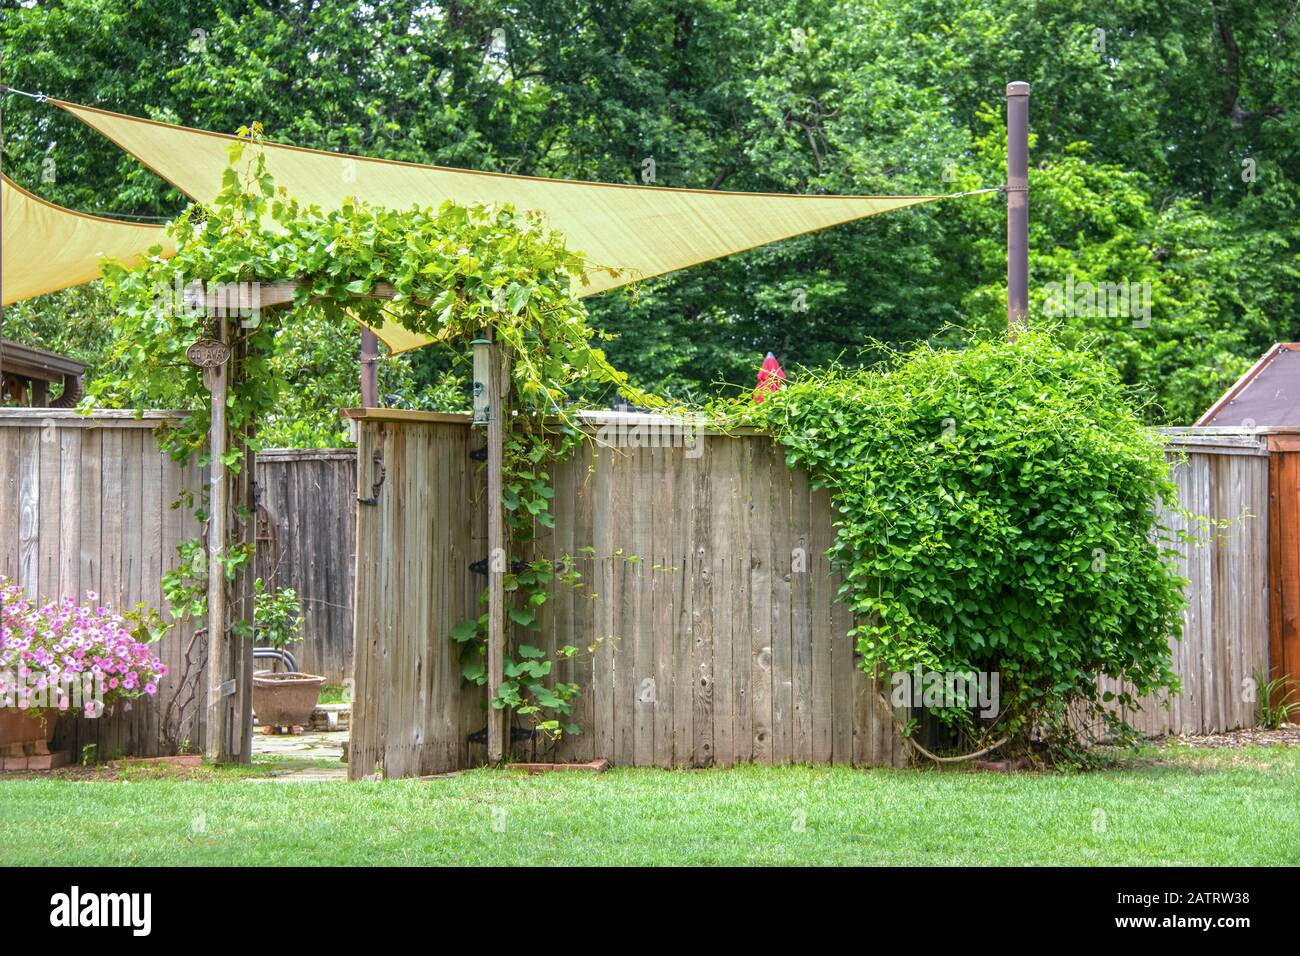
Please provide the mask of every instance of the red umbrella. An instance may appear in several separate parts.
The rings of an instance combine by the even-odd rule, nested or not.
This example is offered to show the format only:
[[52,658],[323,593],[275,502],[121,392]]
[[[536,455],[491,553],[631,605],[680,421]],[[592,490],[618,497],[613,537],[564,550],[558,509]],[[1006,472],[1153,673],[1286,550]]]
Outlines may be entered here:
[[760,368],[757,378],[757,386],[752,397],[756,403],[764,401],[766,394],[775,392],[783,387],[786,376],[780,364],[773,353],[769,351]]

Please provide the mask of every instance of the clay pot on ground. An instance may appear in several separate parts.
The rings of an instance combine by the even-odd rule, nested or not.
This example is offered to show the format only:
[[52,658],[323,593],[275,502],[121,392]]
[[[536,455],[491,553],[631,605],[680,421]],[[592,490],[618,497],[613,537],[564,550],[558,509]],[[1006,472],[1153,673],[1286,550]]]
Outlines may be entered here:
[[253,680],[253,709],[259,724],[265,727],[299,727],[307,725],[318,701],[325,677],[297,672],[266,672],[255,673]]

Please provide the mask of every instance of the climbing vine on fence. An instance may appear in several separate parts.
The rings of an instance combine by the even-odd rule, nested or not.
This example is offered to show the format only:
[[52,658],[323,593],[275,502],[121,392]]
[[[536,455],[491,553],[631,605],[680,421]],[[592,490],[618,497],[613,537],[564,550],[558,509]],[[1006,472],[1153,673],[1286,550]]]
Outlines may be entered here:
[[1045,332],[1021,332],[1016,339],[977,342],[964,349],[884,354],[875,370],[839,368],[805,373],[760,405],[745,402],[730,414],[769,428],[786,448],[789,463],[807,468],[817,485],[831,489],[837,532],[829,557],[843,579],[841,598],[853,609],[855,642],[867,671],[998,674],[1000,681],[997,716],[976,722],[968,705],[935,710],[936,717],[957,725],[976,746],[1006,736],[1012,746],[1057,760],[1076,753],[1070,711],[1100,717],[1097,677],[1103,675],[1129,683],[1121,703],[1178,683],[1170,668],[1169,640],[1181,634],[1182,581],[1175,566],[1175,536],[1157,521],[1155,502],[1178,508],[1161,441],[1146,430],[1115,373],[1087,351],[1062,348]]
[[[553,581],[576,586],[581,578],[570,555],[555,561],[532,554],[536,526],[553,527],[551,466],[580,440],[572,397],[593,388],[616,389],[643,405],[653,399],[628,387],[626,377],[609,364],[573,288],[586,278],[587,263],[534,215],[503,205],[444,203],[437,208],[385,209],[350,200],[334,211],[301,205],[273,182],[255,126],[230,146],[230,163],[213,204],[193,204],[168,227],[178,250],[170,259],[155,253],[136,269],[108,263],[104,275],[114,302],[115,374],[105,375],[89,390],[88,403],[162,403],[190,411],[183,422],[160,437],[163,447],[180,460],[204,451],[210,416],[201,372],[186,362],[186,347],[211,331],[211,317],[179,300],[175,290],[214,284],[296,282],[293,308],[270,310],[231,323],[242,366],[230,382],[226,416],[232,429],[242,429],[250,451],[257,448],[256,424],[273,412],[286,385],[272,361],[286,323],[319,320],[349,329],[355,319],[376,327],[386,319],[445,343],[461,345],[489,330],[510,355],[512,402],[522,413],[507,420],[504,469],[508,553],[516,563],[505,576],[513,640],[501,692],[491,704],[531,716],[541,729],[554,733],[579,729],[566,719],[577,686],[545,681],[552,664],[529,638]],[[486,617],[459,624],[451,636],[462,644],[465,677],[480,684],[487,680],[482,663]],[[252,557],[237,549],[225,549],[228,577]],[[233,472],[247,465],[237,445],[223,459]],[[393,286],[392,298],[367,298],[381,282]]]

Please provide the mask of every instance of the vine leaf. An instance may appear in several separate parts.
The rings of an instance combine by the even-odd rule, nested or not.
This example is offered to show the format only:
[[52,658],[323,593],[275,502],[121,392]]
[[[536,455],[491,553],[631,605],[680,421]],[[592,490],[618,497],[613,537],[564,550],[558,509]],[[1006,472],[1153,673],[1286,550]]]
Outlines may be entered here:
[[531,628],[535,627],[537,622],[536,615],[526,609],[515,607],[509,608],[509,615],[512,621],[522,627]]
[[454,626],[450,631],[450,635],[457,643],[464,643],[474,638],[478,632],[478,623],[476,619],[467,619]]

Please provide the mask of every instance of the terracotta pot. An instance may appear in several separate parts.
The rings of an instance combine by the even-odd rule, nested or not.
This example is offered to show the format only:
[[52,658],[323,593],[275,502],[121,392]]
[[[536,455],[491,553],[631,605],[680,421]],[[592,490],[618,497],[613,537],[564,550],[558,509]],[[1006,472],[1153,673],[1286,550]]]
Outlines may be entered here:
[[53,734],[56,722],[53,716],[45,716],[42,711],[32,709],[24,710],[12,707],[0,707],[0,748],[16,745],[48,741]]
[[260,724],[264,726],[304,726],[308,724],[312,713],[316,707],[325,677],[295,672],[261,672],[253,676],[253,709]]

